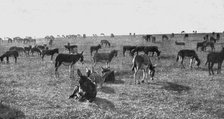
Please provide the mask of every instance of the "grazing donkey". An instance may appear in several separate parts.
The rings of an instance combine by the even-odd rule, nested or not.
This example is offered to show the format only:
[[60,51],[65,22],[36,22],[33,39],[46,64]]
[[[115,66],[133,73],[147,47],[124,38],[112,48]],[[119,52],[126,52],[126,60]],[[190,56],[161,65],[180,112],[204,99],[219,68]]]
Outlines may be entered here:
[[95,84],[86,76],[82,75],[81,71],[78,69],[77,68],[77,73],[79,77],[79,86],[76,86],[74,91],[72,95],[69,96],[69,99],[72,98],[76,97],[75,98],[82,102],[86,100],[90,101],[88,102],[93,102],[95,100],[97,93],[97,88]]
[[[83,64],[84,59],[83,54],[83,52],[79,53],[78,53],[74,55],[75,54],[60,54],[56,57],[55,62],[55,73],[56,77],[59,77],[58,69],[61,65],[63,62],[63,65],[68,65],[69,67],[70,77],[74,77],[73,70],[74,72],[73,67],[73,65],[78,61],[79,61]],[[71,70],[72,68],[72,72]]]
[[129,52],[137,47],[138,46],[132,46],[126,45],[128,46],[123,46],[123,56],[125,56],[125,52],[128,51],[129,51]]
[[143,40],[144,38],[146,42],[149,42],[151,39],[152,35],[146,35],[142,36],[143,38]]
[[179,42],[175,41],[175,44],[178,45],[185,45],[185,43],[183,42]]
[[41,57],[41,53],[42,53],[40,49],[36,47],[34,47],[32,48],[31,49],[32,56],[34,52],[40,53],[39,54]]
[[218,65],[218,67],[217,74],[221,73],[222,61],[223,63],[224,57],[224,46],[220,52],[212,52],[207,55],[207,59],[206,64],[208,63],[209,75],[211,75],[211,72],[214,76],[213,67],[213,66],[216,62]]
[[180,50],[177,55],[176,62],[180,61],[178,60],[181,59],[181,63],[184,68],[183,62],[185,57],[190,57],[190,68],[192,68],[192,63],[194,60],[195,58],[198,68],[199,66],[201,61],[200,60],[198,57],[198,56],[194,50],[185,49],[181,50]]
[[161,51],[158,50],[158,46],[145,46],[144,49],[144,53],[148,55],[149,52],[152,52],[152,56],[153,56],[155,51],[157,54],[158,59],[159,58]]
[[0,57],[1,62],[3,62],[3,61],[6,56],[7,63],[9,63],[9,57],[14,57],[15,59],[15,63],[17,63],[17,59],[19,55],[19,53],[17,51],[13,50],[12,51],[8,51],[6,52],[2,55]]
[[30,44],[29,47],[24,47],[24,49],[27,55],[28,54],[29,55],[30,50],[31,52],[32,46]]
[[101,62],[105,61],[108,68],[108,64],[112,61],[112,58],[117,56],[118,52],[117,50],[113,50],[109,53],[95,53],[93,57],[94,65],[95,66],[97,62]]
[[210,42],[212,41],[208,42],[205,42],[202,49],[204,49],[206,52],[206,47],[210,46],[212,51],[216,50],[215,49],[214,44],[214,42]]
[[198,52],[198,48],[201,47],[201,51],[204,51],[205,45],[205,43],[208,41],[202,41],[204,42],[199,42],[197,43],[197,47],[196,48]]
[[[135,55],[132,62],[133,63],[132,70],[133,72],[134,70],[134,75],[135,85],[136,83],[136,75],[138,71],[138,70],[142,69],[143,71],[143,76],[142,81],[144,84],[145,75],[147,79],[147,71],[150,75],[152,80],[153,80],[155,72],[155,65],[153,66],[152,64],[149,56],[145,54],[141,54],[139,55]],[[140,83],[138,80],[138,84]]]
[[96,51],[97,54],[98,50],[102,47],[101,46],[99,43],[97,46],[91,46],[90,49],[91,56],[92,56],[92,52],[95,51]]
[[109,46],[109,48],[111,44],[110,43],[108,40],[101,40],[101,42],[100,42],[103,47],[103,44],[105,44],[105,46]]
[[21,52],[25,53],[25,51],[23,47],[21,47],[13,46],[9,48],[9,51],[13,51],[13,50],[18,52],[19,53],[23,53]]
[[77,45],[70,45],[70,43],[69,43],[66,45],[63,46],[69,51],[69,55],[71,53],[74,53],[74,49],[78,47]]
[[156,39],[156,37],[154,36],[150,37],[152,38],[152,42],[155,43]]
[[137,46],[136,48],[130,51],[130,54],[133,58],[135,51],[138,55],[139,52],[144,52],[145,46]]
[[42,60],[43,60],[45,55],[51,55],[51,60],[53,60],[53,56],[56,52],[58,54],[59,53],[59,49],[57,48],[50,50],[43,50],[42,53]]

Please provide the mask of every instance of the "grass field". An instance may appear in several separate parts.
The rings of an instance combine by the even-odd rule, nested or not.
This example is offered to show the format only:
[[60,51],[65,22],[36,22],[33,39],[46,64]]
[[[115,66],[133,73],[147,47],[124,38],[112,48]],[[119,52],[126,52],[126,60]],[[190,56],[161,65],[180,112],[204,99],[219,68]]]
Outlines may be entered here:
[[[185,69],[181,68],[181,64],[176,62],[176,55],[179,50],[184,48],[191,49],[196,49],[196,42],[202,41],[203,34],[191,34],[188,39],[185,46],[175,46],[174,40],[183,41],[183,35],[177,35],[169,41],[161,42],[161,35],[155,35],[157,39],[156,43],[147,43],[139,36],[134,37],[130,36],[116,36],[112,38],[106,36],[98,37],[97,39],[92,37],[72,39],[62,39],[58,38],[55,40],[52,48],[59,48],[59,52],[68,52],[64,49],[64,45],[68,42],[72,44],[77,44],[79,52],[84,51],[84,58],[85,62],[83,65],[79,62],[75,64],[75,79],[69,78],[69,74],[68,67],[62,65],[59,69],[60,77],[55,79],[54,70],[54,60],[50,61],[50,56],[45,57],[44,62],[37,54],[27,57],[23,55],[18,58],[18,63],[14,64],[14,59],[10,57],[10,64],[0,63],[0,117],[4,119],[7,118],[48,118],[95,118],[99,119],[122,118],[126,119],[130,118],[145,119],[143,118],[176,119],[213,119],[224,118],[224,73],[217,75],[209,76],[207,66],[204,65],[206,61],[207,52],[196,51],[202,62],[200,68],[189,69],[189,59],[185,59]],[[93,63],[89,50],[90,45],[97,45],[103,39],[108,39],[112,44],[111,48],[104,47],[98,52],[108,52],[114,49],[120,50],[118,56],[112,60],[110,67],[115,70],[116,78],[116,82],[112,84],[105,84],[101,90],[98,90],[97,98],[93,103],[85,102],[81,103],[73,99],[67,99],[73,91],[74,86],[77,85],[77,79],[76,70],[79,69],[84,73],[86,67],[90,67]],[[134,85],[133,72],[131,71],[132,59],[127,52],[124,58],[122,52],[122,45],[157,45],[162,52],[160,61],[153,57],[151,59],[153,64],[157,64],[155,78],[156,79],[147,84]],[[9,47],[14,45],[25,46],[24,44],[13,43],[9,44],[5,41],[0,46],[0,54],[3,54]],[[221,50],[222,40],[215,44],[216,51]],[[100,66],[106,66],[102,63],[98,63],[95,69],[100,72]],[[142,79],[142,72],[139,72],[137,77]],[[45,42],[42,40],[38,41],[39,45]],[[217,64],[214,68],[217,69]]]

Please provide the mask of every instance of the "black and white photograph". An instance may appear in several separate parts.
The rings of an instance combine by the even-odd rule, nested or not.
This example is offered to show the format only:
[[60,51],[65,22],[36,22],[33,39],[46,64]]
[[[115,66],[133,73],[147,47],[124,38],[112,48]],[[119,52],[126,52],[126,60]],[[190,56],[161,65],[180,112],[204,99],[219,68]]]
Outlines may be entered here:
[[0,0],[0,119],[224,119],[224,68],[223,64],[224,56],[224,0]]

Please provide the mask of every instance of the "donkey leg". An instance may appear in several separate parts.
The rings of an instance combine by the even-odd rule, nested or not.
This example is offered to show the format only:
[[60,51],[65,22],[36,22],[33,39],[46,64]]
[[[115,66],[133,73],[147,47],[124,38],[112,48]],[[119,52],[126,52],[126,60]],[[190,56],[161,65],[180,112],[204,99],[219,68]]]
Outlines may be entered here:
[[185,68],[183,64],[184,59],[182,58],[181,57],[181,62],[182,68]]
[[221,64],[219,62],[218,65],[217,74],[221,73]]
[[59,76],[58,67],[59,69],[59,66],[63,63],[61,62],[56,61],[55,66],[55,75],[57,79]]
[[6,57],[7,61],[8,64],[9,62],[9,57]]
[[143,76],[141,82],[144,83],[145,76],[145,72],[143,68],[142,73],[143,71]]
[[190,62],[190,67],[192,70],[192,66],[193,60],[191,57]]
[[210,76],[211,74],[211,65],[210,67],[211,63],[209,61],[208,63],[208,71]]
[[53,59],[53,55],[51,55],[51,62]]
[[69,70],[70,78],[73,78],[74,76],[74,71],[72,63],[69,67]]
[[211,63],[211,69],[213,76],[214,74],[214,70],[213,69],[214,63]]
[[15,63],[17,63],[17,57],[13,57],[15,58]]
[[136,69],[134,69],[134,76],[133,74],[135,85],[136,83],[136,72],[137,74]]

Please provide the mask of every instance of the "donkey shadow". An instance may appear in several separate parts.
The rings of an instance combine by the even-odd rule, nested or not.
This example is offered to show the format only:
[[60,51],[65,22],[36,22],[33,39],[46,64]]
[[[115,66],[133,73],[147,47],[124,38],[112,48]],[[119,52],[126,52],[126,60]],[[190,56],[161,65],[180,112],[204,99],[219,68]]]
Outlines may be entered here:
[[191,90],[192,89],[188,86],[186,86],[178,84],[171,82],[159,82],[157,83],[150,83],[153,85],[157,85],[162,86],[161,89],[164,89],[168,91],[174,91],[179,93],[179,94],[183,92],[187,92]]
[[96,98],[93,103],[94,104],[95,104],[100,108],[106,110],[115,110],[115,105],[110,101],[109,100],[97,97]]
[[7,105],[3,104],[0,102],[0,119],[14,119],[21,118],[25,118],[25,114],[21,111],[17,109],[14,109]]
[[177,57],[174,55],[162,55],[161,54],[160,59],[175,59]]
[[98,90],[104,93],[110,94],[114,94],[115,92],[115,90],[113,88],[104,86],[100,89]]

